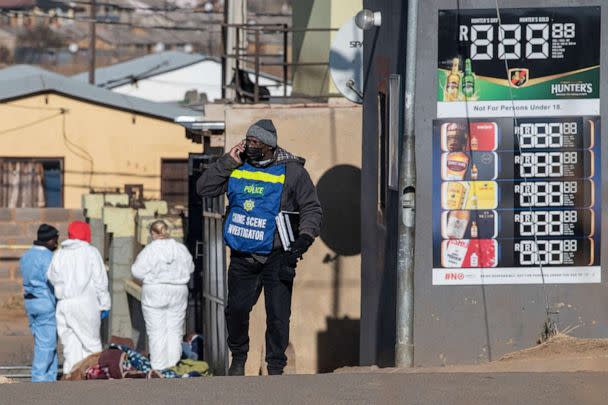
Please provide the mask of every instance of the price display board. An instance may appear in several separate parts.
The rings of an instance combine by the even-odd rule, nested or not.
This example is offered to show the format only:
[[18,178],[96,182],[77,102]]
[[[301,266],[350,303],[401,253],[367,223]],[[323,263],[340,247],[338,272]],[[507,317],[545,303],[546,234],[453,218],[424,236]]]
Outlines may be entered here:
[[600,250],[601,233],[600,62],[600,7],[553,7],[548,8],[488,9],[441,10],[438,16],[437,119],[433,121],[433,285],[443,285],[574,283],[601,283]]
[[433,134],[434,202],[433,229],[433,284],[521,284],[546,283],[588,283],[600,281],[600,185],[600,118],[595,115],[563,118],[512,118],[476,119],[458,118],[435,120]]
[[464,115],[479,117],[489,117],[507,113],[530,116],[553,115],[599,115],[600,53],[600,7],[554,7],[550,8],[534,8],[500,9],[500,19],[495,9],[462,10],[443,10],[439,12],[438,55],[438,83],[437,90],[439,118]]

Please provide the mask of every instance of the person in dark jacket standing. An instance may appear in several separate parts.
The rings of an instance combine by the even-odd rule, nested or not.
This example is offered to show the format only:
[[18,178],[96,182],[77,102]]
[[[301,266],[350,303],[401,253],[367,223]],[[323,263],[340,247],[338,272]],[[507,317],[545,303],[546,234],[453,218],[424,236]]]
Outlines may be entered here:
[[[265,119],[258,121],[248,129],[245,140],[236,145],[206,170],[198,181],[197,190],[200,197],[214,197],[227,192],[228,204],[224,227],[224,239],[232,251],[228,275],[228,301],[225,313],[228,332],[228,345],[232,354],[232,360],[229,375],[244,375],[245,365],[249,348],[249,315],[263,288],[264,292],[267,319],[266,332],[266,359],[269,376],[282,374],[287,361],[285,351],[289,342],[289,324],[293,281],[297,264],[319,234],[322,217],[322,212],[315,188],[304,166],[305,160],[292,154],[277,146],[277,132],[271,120]],[[300,212],[299,235],[286,252],[283,248],[276,228],[275,218],[280,211]]]
[[49,382],[56,381],[58,367],[57,344],[57,327],[55,314],[56,302],[53,288],[48,279],[47,274],[53,255],[58,245],[59,232],[56,228],[47,224],[41,224],[38,229],[36,242],[34,240],[34,246],[25,253],[20,260],[20,269],[23,281],[24,297],[24,304],[34,339],[34,353],[31,373],[33,382]]

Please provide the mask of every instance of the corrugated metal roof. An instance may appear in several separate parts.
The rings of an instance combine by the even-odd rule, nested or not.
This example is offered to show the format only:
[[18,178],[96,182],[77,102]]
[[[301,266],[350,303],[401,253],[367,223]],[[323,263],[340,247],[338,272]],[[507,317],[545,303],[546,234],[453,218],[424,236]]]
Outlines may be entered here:
[[53,92],[89,102],[171,121],[180,116],[196,116],[201,119],[193,110],[166,105],[131,96],[125,95],[101,88],[58,74],[30,65],[14,65],[0,70],[0,102],[20,98],[39,93]]
[[[124,62],[101,68],[96,69],[95,78],[97,86],[109,89],[115,88],[131,82],[135,79],[139,80],[185,67],[200,62],[207,60],[220,61],[200,54],[192,54],[176,51],[166,51],[137,58]],[[84,82],[88,81],[88,73],[82,73],[74,76],[71,78]]]

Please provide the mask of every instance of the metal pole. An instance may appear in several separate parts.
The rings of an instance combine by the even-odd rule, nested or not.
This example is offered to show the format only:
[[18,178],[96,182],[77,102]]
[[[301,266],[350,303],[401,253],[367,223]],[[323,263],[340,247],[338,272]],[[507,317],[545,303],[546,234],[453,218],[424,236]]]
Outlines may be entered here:
[[397,367],[412,367],[414,351],[413,340],[414,305],[414,285],[413,281],[415,240],[415,214],[416,182],[414,109],[415,91],[418,0],[408,0],[406,59],[404,132],[401,154],[399,176],[399,187],[401,207],[399,211],[399,239],[397,273],[396,341],[395,354],[395,363]]
[[288,27],[286,23],[283,26],[283,96],[286,97],[287,95],[288,67],[288,31]]
[[254,102],[257,103],[259,102],[259,84],[260,62],[260,33],[259,29],[255,29],[255,74],[254,97]]
[[238,102],[242,101],[240,99],[241,86],[240,79],[240,65],[239,60],[240,48],[238,45],[240,42],[240,27],[235,28],[236,46],[234,50],[235,52],[235,57],[234,61],[235,71],[234,82],[235,86],[233,94],[234,94],[234,101]]
[[96,56],[96,0],[91,0],[90,7],[90,16],[91,20],[90,25],[90,40],[89,49],[90,55],[89,78],[89,83],[95,86],[95,78]]

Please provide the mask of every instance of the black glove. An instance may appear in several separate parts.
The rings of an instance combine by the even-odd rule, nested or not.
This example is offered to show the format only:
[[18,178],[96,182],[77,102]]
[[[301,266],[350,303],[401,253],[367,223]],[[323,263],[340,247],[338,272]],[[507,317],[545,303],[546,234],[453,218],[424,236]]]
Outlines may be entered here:
[[295,268],[297,264],[299,259],[301,259],[303,255],[310,247],[314,241],[312,237],[306,234],[301,234],[293,243],[289,251],[285,252],[285,262],[288,267]]

